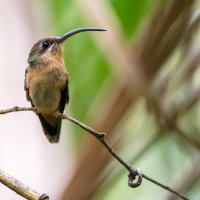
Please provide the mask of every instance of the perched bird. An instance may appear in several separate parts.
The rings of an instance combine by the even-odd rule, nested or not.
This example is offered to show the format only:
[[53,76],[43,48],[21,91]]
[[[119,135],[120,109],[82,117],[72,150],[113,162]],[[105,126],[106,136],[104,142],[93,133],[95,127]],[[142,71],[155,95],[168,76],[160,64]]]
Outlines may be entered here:
[[59,141],[61,126],[61,120],[57,115],[64,112],[65,104],[69,102],[68,74],[66,70],[62,55],[63,46],[63,42],[68,38],[77,33],[85,31],[106,31],[105,29],[95,28],[81,28],[69,32],[60,37],[50,37],[41,39],[34,44],[29,54],[28,61],[29,66],[25,72],[25,78],[24,89],[25,87],[27,101],[31,102],[32,107],[36,107],[37,109],[36,113],[40,121],[45,135],[50,143],[58,143]]

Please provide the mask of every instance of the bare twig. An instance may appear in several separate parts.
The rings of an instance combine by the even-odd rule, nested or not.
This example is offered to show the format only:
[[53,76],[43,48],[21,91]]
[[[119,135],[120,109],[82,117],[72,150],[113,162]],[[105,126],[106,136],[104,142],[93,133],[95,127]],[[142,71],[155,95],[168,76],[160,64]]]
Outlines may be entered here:
[[[12,190],[16,192],[18,194],[27,199],[32,200],[38,200],[40,196],[40,194],[39,194],[23,184],[6,173],[4,171],[0,170],[0,182],[11,189]],[[6,113],[8,113],[7,111]]]
[[[141,183],[141,176],[146,179],[159,186],[175,194],[184,200],[189,200],[188,198],[180,194],[169,187],[158,182],[143,174],[142,175],[139,169],[135,169],[121,158],[108,144],[105,140],[104,137],[106,134],[104,133],[100,133],[94,130],[82,123],[72,118],[67,116],[60,113],[59,116],[60,118],[65,119],[66,119],[79,126],[83,129],[90,133],[98,139],[106,148],[130,173],[129,175],[129,179],[128,183],[130,187],[136,187],[140,185]],[[36,111],[36,108],[20,108],[16,106],[10,109],[1,110],[0,113],[1,114],[6,114],[11,112],[22,111]],[[136,175],[140,176],[137,183],[132,183],[132,182],[135,178]],[[15,187],[10,188],[16,192]]]
[[22,111],[36,111],[36,108],[31,108],[21,107],[21,108],[16,106],[10,109],[0,110],[0,114],[6,114],[11,112]]

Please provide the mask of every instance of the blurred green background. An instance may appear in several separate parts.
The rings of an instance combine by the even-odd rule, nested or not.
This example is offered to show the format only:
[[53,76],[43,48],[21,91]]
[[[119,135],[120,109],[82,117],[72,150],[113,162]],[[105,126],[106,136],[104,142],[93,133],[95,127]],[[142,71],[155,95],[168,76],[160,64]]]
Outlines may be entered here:
[[[31,10],[32,8],[33,18],[37,18],[38,12],[45,12],[41,17],[47,22],[43,29],[45,36],[55,35],[59,36],[74,29],[84,27],[93,27],[106,28],[107,32],[98,33],[94,32],[78,34],[65,42],[63,54],[66,68],[70,76],[69,83],[70,101],[66,108],[66,114],[84,123],[93,128],[106,133],[108,142],[120,156],[134,167],[139,167],[143,173],[158,181],[171,187],[191,199],[196,200],[200,199],[200,116],[199,109],[200,81],[199,61],[200,57],[199,38],[199,24],[200,18],[199,13],[200,1],[148,0],[110,0],[106,1],[72,0],[47,0],[42,2],[43,6],[38,8],[39,3],[28,2]],[[87,200],[99,200],[164,199],[168,200],[179,199],[174,195],[144,179],[140,188],[132,189],[127,185],[127,170],[123,167],[90,135],[73,124],[68,123],[72,140],[75,163],[75,171],[71,181],[65,188],[62,199]]]

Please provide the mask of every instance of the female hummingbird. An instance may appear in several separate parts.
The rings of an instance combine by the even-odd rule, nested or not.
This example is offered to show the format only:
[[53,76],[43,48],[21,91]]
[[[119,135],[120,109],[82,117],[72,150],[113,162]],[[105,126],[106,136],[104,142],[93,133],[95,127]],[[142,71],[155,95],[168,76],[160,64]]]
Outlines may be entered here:
[[63,42],[68,38],[77,33],[85,31],[106,31],[105,29],[95,28],[81,28],[69,32],[60,37],[50,37],[41,39],[34,44],[29,54],[28,61],[29,67],[25,71],[25,78],[24,89],[25,87],[27,101],[31,102],[32,107],[36,107],[37,109],[36,113],[40,121],[45,135],[50,143],[58,143],[59,141],[61,126],[61,120],[57,115],[64,112],[65,104],[69,102],[69,98],[68,79],[69,76],[66,70],[62,55],[63,46]]

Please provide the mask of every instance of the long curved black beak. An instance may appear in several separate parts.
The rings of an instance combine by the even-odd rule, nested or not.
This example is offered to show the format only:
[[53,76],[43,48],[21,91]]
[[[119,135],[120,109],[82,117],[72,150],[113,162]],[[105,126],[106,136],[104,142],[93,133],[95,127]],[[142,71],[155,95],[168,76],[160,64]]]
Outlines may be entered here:
[[91,31],[107,31],[105,29],[97,28],[79,28],[81,29],[76,29],[65,34],[57,39],[57,43],[62,43],[63,42],[68,38],[75,34],[80,33],[78,32]]

